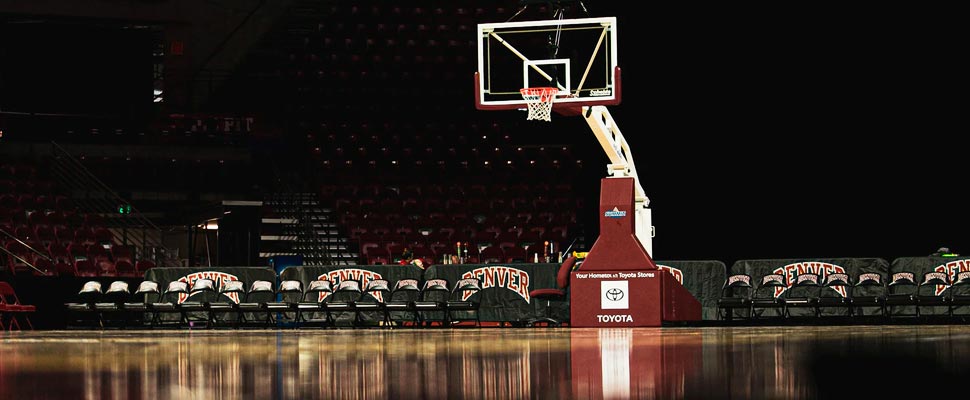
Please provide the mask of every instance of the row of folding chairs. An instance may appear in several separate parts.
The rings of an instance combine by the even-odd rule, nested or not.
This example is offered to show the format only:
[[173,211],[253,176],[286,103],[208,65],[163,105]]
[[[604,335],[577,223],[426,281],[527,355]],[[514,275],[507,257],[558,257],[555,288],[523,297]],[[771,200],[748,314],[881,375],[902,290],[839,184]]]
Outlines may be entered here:
[[78,301],[66,304],[73,327],[126,328],[149,327],[302,327],[306,326],[333,327],[458,326],[467,321],[480,326],[478,314],[481,285],[477,278],[468,278],[451,284],[445,279],[429,279],[421,283],[415,279],[400,279],[391,287],[386,279],[371,280],[364,283],[354,280],[343,280],[335,285],[328,280],[313,280],[305,286],[298,280],[283,280],[276,288],[273,282],[262,280],[253,281],[248,288],[240,281],[225,281],[218,286],[210,279],[198,279],[190,284],[182,281],[169,282],[163,290],[155,281],[142,281],[133,291],[127,281],[113,281],[106,287],[99,281],[87,281],[78,293]]
[[863,272],[854,278],[844,273],[829,273],[823,278],[820,274],[808,273],[798,274],[790,284],[782,274],[765,274],[756,283],[749,274],[733,274],[726,279],[718,302],[718,320],[775,318],[840,316],[849,317],[933,317],[965,318],[970,317],[970,271],[957,272],[951,283],[949,273],[937,271],[926,271],[919,280],[915,272],[901,271],[892,274],[888,284],[881,273]]

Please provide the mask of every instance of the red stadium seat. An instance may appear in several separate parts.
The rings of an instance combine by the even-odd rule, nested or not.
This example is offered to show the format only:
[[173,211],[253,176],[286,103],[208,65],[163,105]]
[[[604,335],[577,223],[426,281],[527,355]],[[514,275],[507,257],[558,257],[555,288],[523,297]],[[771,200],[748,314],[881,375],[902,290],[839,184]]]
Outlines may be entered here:
[[507,262],[507,259],[505,253],[502,248],[493,245],[482,248],[478,258],[480,262],[485,263],[503,263]]
[[148,270],[152,268],[156,267],[155,262],[145,259],[140,259],[135,262],[135,269],[140,276],[144,274]]

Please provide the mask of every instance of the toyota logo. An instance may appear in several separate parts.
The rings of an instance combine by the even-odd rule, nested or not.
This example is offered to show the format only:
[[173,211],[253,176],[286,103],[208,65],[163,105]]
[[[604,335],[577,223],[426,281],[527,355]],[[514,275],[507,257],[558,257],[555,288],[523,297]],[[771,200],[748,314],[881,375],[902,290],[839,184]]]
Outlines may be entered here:
[[611,288],[606,291],[605,295],[607,299],[613,301],[617,301],[621,300],[624,296],[624,292],[620,289],[616,288]]

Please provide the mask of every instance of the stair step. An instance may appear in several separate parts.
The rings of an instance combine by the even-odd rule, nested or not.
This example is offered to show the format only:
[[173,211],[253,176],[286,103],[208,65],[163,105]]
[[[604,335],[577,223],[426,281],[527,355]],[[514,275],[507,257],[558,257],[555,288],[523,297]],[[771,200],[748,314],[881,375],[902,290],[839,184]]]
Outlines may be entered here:
[[[277,256],[289,256],[302,255],[306,258],[310,258],[311,256],[304,253],[293,251],[268,251],[266,252],[260,252],[259,257],[263,258],[267,258]],[[331,254],[328,258],[337,259],[357,259],[359,256],[353,253],[347,252],[339,253]],[[327,256],[317,256],[316,258],[327,258]]]
[[299,221],[297,219],[289,218],[261,218],[261,222],[265,224],[295,224]]

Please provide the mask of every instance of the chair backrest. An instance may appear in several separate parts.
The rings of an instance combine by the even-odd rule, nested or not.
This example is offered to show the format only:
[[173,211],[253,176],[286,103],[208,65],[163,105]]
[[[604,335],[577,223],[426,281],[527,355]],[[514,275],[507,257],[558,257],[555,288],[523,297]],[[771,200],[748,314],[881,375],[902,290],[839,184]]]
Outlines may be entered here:
[[284,302],[289,302],[293,303],[301,301],[304,295],[302,282],[299,280],[283,280],[280,284],[279,291],[281,298]]
[[[314,280],[309,283],[303,297],[303,301],[307,301],[320,302],[333,291],[331,282],[328,280]],[[327,292],[327,296],[323,294]]]
[[882,274],[875,272],[863,272],[858,274],[856,281],[852,286],[851,293],[851,297],[870,296],[875,296],[879,297],[884,296],[887,292],[887,288]]
[[213,279],[201,278],[194,281],[193,282],[190,289],[189,297],[192,301],[209,302],[216,301],[222,296],[218,292]]
[[181,295],[188,296],[189,292],[189,287],[187,283],[182,281],[172,281],[168,283],[166,288],[162,294],[162,300],[168,302],[173,303],[177,303]]
[[446,300],[450,292],[448,281],[440,278],[426,280],[421,290],[420,296],[422,300],[437,300],[441,301]]
[[252,283],[246,297],[246,302],[253,303],[258,303],[267,302],[275,300],[276,293],[273,288],[273,283],[266,280],[254,280]]
[[396,282],[390,293],[390,300],[405,301],[417,299],[420,293],[419,283],[417,279],[406,278],[408,279],[401,279]]
[[375,279],[367,282],[364,289],[365,292],[390,292],[389,281],[382,279]]
[[103,294],[102,283],[97,281],[88,281],[83,284],[82,287],[78,293],[78,296],[81,302],[90,303],[100,300]]
[[570,273],[575,265],[577,260],[575,256],[568,256],[563,262],[557,272],[556,278],[556,282],[559,289],[565,289],[569,284]]
[[787,297],[796,298],[817,298],[820,286],[820,275],[813,273],[802,273],[797,275],[796,276],[795,281],[787,291],[785,292]]
[[159,301],[161,297],[161,293],[157,282],[149,280],[146,280],[141,282],[133,295],[136,301],[141,296],[141,300],[146,303],[150,303]]
[[721,291],[721,297],[731,297],[750,298],[753,293],[752,279],[750,275],[744,274],[734,274],[727,277]]
[[238,295],[242,295],[246,292],[243,282],[238,280],[232,280],[230,281],[223,281],[222,287],[220,288],[220,292],[224,294],[230,294],[234,293]]
[[466,300],[482,290],[481,281],[479,278],[464,278],[457,281],[453,287],[451,298],[454,300]]
[[[852,294],[849,289],[852,286],[851,279],[847,273],[828,273],[825,277],[821,285],[823,289],[818,293],[822,297],[831,297],[834,291],[840,297],[848,297]],[[825,288],[829,289],[831,290],[825,290]]]
[[946,272],[928,271],[923,274],[923,278],[918,287],[917,290],[920,295],[930,295],[932,296],[941,295],[950,287],[949,276]]
[[761,280],[758,286],[753,293],[753,297],[758,298],[772,298],[777,297],[775,294],[777,290],[787,288],[784,276],[780,274],[767,274],[761,277]]
[[887,286],[887,291],[891,294],[914,294],[917,292],[919,285],[916,281],[915,274],[912,272],[904,271],[902,272],[897,272],[892,274],[891,279]]
[[355,301],[359,299],[362,293],[360,281],[347,279],[341,281],[334,290],[332,295],[327,298],[327,301],[331,302],[338,301]]
[[387,298],[390,291],[389,281],[382,279],[375,279],[367,282],[360,296],[360,300],[374,300],[382,302]]
[[849,275],[845,273],[828,273],[825,278],[823,282],[822,286],[827,287],[836,287],[851,286],[851,281]]
[[128,282],[124,281],[117,280],[110,283],[108,288],[104,294],[106,299],[112,302],[120,303],[128,300],[131,295]]
[[362,291],[359,280],[344,279],[339,283],[334,291],[335,293],[346,292],[351,292],[358,293]]
[[209,279],[201,278],[203,279],[197,279],[192,283],[191,288],[191,292],[206,291],[210,291],[215,292],[215,285],[213,280]]
[[181,294],[189,294],[189,288],[187,283],[182,281],[170,281],[165,291],[166,294],[178,293]]

